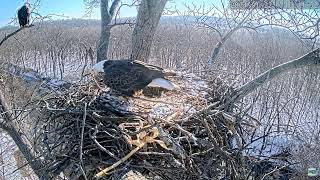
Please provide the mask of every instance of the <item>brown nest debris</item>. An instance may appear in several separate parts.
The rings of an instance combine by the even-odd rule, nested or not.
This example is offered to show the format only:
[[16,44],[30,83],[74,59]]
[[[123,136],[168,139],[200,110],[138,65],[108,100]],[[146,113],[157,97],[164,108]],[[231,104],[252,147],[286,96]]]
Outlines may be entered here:
[[233,148],[233,144],[236,140],[237,133],[236,120],[232,113],[225,110],[223,104],[226,92],[230,90],[229,86],[218,79],[205,81],[192,74],[179,74],[171,79],[179,87],[173,91],[161,92],[151,97],[153,89],[148,89],[143,93],[137,94],[133,97],[123,97],[115,95],[104,87],[98,86],[94,83],[81,86],[72,86],[67,90],[46,95],[38,103],[42,114],[38,120],[36,129],[41,129],[37,134],[37,140],[36,145],[39,152],[48,165],[48,171],[57,174],[63,172],[65,176],[74,178],[89,179],[99,178],[106,179],[119,179],[128,175],[127,173],[142,175],[141,179],[219,179],[223,178],[238,179],[244,171],[241,161],[241,154]]

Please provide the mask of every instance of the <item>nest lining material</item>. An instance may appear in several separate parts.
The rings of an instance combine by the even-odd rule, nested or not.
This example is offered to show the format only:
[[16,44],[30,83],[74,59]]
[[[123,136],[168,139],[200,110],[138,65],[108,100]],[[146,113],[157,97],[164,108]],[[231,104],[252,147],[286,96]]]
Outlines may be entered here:
[[[219,80],[219,88],[213,80],[209,84],[192,74],[179,74],[171,79],[179,88],[173,91],[163,92],[160,97],[147,97],[140,95],[130,98],[117,96],[108,91],[101,90],[94,82],[83,86],[71,86],[68,90],[47,96],[38,102],[42,110],[42,115],[38,120],[37,127],[43,131],[38,132],[38,139],[37,146],[41,149],[42,155],[47,162],[49,171],[59,174],[61,172],[73,178],[83,176],[90,178],[96,177],[108,179],[115,179],[132,170],[137,171],[148,177],[160,177],[164,179],[193,179],[222,177],[228,173],[234,177],[239,176],[239,164],[228,150],[232,149],[230,143],[232,136],[236,135],[235,120],[230,114],[226,119],[226,113],[218,108],[224,100],[220,98],[229,90],[225,84],[223,89]],[[208,94],[215,95],[215,102],[207,101]],[[210,92],[213,88],[215,93]]]

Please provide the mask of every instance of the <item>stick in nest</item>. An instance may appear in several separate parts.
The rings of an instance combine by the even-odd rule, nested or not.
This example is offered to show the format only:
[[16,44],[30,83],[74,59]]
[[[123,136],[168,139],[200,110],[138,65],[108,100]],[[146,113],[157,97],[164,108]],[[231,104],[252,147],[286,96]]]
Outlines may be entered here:
[[167,147],[163,141],[154,139],[157,138],[159,136],[159,132],[158,128],[154,127],[150,130],[150,134],[149,134],[145,131],[141,132],[138,134],[137,135],[137,140],[131,140],[131,138],[129,136],[127,140],[128,142],[128,143],[138,146],[131,151],[131,152],[121,159],[114,164],[104,169],[95,175],[95,178],[100,178],[104,176],[104,175],[108,175],[108,172],[115,168],[127,160],[138,151],[148,143],[157,143],[163,148],[168,150],[172,150],[168,148]]

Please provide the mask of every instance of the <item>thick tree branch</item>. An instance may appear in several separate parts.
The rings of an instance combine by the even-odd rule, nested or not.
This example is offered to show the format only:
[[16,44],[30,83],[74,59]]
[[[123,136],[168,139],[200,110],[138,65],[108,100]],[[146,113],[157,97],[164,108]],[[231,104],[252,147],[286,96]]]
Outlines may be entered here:
[[[26,103],[28,104],[32,93],[35,97],[35,88],[37,88],[39,95],[44,93],[45,89],[38,89],[38,85],[42,83],[42,79],[36,72],[29,69],[23,69],[17,66],[10,63],[6,63],[2,64],[0,72],[1,81],[0,92],[0,129],[4,130],[12,139],[15,143],[23,155],[27,162],[39,178],[40,179],[51,179],[57,174],[49,174],[46,168],[46,164],[43,163],[41,159],[37,158],[34,153],[30,146],[25,140],[22,133],[18,128],[17,123],[21,123],[15,118],[19,118],[15,115],[13,116],[11,103],[17,104],[19,108],[24,108]],[[18,101],[11,99],[11,93],[13,93]],[[33,121],[37,118],[31,115],[30,118],[35,118],[29,120]],[[17,93],[22,92],[24,93]]]
[[303,67],[310,65],[320,65],[320,49],[318,48],[299,58],[279,65],[264,72],[251,81],[236,89],[235,97],[233,101],[235,101],[239,100],[245,96],[252,92],[265,83],[282,74],[291,70]]
[[114,0],[110,8],[109,13],[112,20],[114,18],[116,14],[117,8],[119,6],[120,0]]
[[26,28],[32,27],[35,25],[32,24],[30,25],[25,27],[21,27],[15,31],[7,35],[1,40],[0,45],[0,46],[7,40],[11,37],[16,34],[22,30]]

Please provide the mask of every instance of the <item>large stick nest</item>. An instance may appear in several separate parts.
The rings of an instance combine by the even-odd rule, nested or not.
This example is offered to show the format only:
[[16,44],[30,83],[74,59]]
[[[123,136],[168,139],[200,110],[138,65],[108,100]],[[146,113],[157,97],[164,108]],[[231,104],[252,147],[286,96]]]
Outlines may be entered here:
[[[132,98],[118,97],[104,87],[97,86],[95,82],[80,86],[72,86],[68,90],[51,93],[43,97],[38,103],[41,108],[41,115],[37,123],[37,128],[42,130],[38,134],[37,146],[41,149],[41,154],[48,163],[48,171],[57,174],[61,172],[73,178],[86,177],[91,180],[100,172],[98,176],[105,179],[119,179],[129,171],[142,174],[145,178],[156,179],[219,179],[224,177],[238,179],[244,172],[241,159],[241,153],[232,149],[237,136],[238,125],[235,118],[224,105],[232,89],[219,78],[204,81],[193,75],[180,74],[172,79],[179,87],[177,91],[163,92],[161,96],[149,97],[140,94]],[[120,166],[108,169],[108,172],[101,172],[106,168],[117,164]]]

